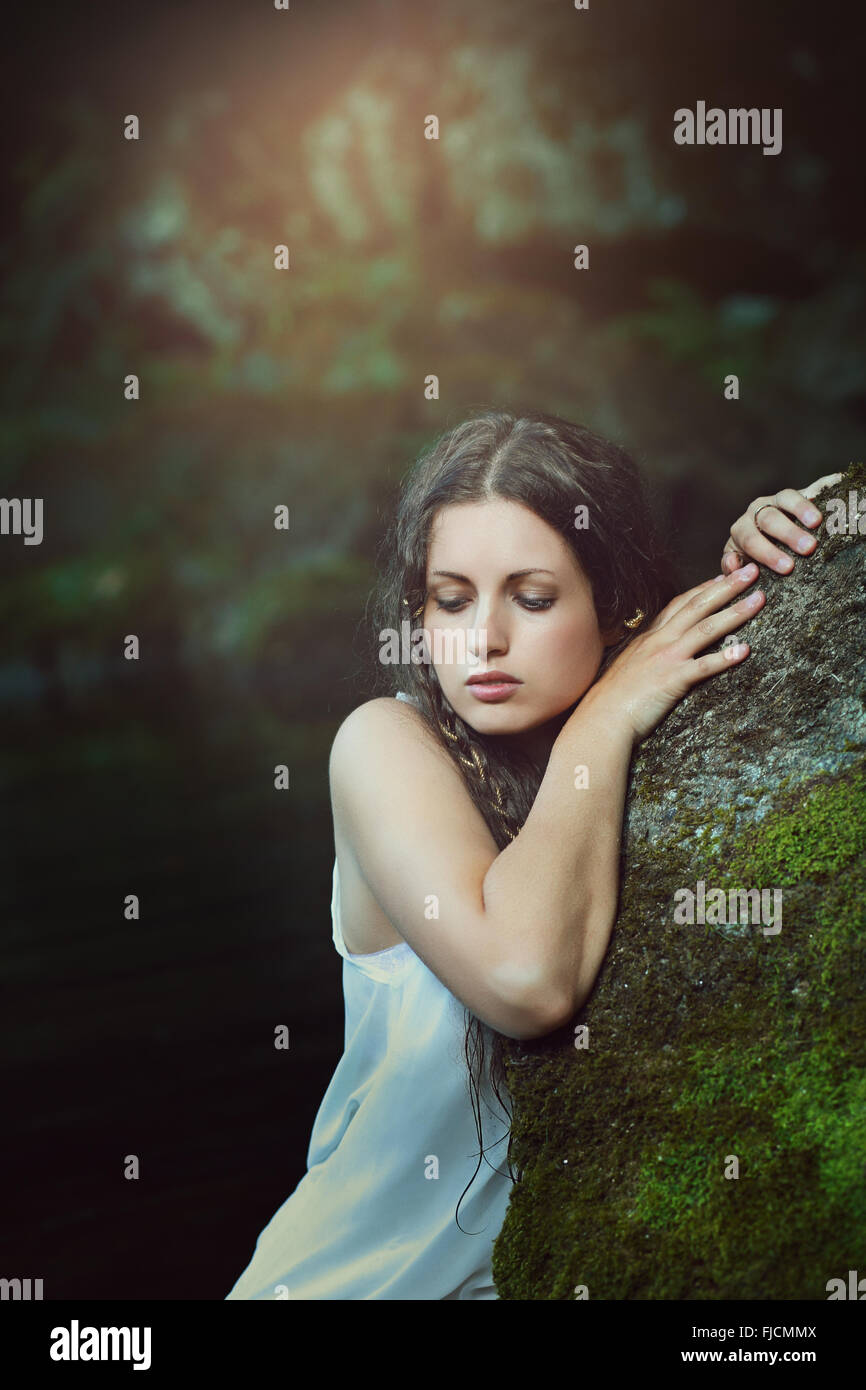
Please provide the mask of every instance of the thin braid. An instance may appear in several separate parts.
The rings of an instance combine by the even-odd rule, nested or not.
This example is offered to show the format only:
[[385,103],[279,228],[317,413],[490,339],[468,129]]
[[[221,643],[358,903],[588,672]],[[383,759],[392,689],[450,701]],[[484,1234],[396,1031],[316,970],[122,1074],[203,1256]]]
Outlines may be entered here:
[[441,730],[451,742],[457,745],[455,750],[462,763],[472,771],[476,772],[484,786],[492,790],[496,799],[493,801],[487,798],[488,803],[499,816],[504,830],[512,841],[520,831],[512,831],[507,820],[507,813],[499,785],[495,778],[488,776],[474,743],[469,742],[470,759],[465,756],[460,747],[460,736],[449,728],[437,716],[437,721]]
[[[469,1095],[479,1141],[478,1163],[458,1202],[457,1223],[459,1227],[459,1206],[484,1161],[503,1177],[507,1175],[488,1160],[484,1150],[481,1089],[483,1075],[488,1074],[493,1093],[509,1123],[505,1159],[511,1181],[520,1181],[523,1174],[514,1172],[512,1164],[513,1132],[511,1128],[512,1113],[505,1101],[509,1099],[503,1037],[486,1025],[466,1006],[465,1011],[466,1028],[464,1047]],[[511,830],[501,789],[496,779],[487,772],[472,740],[446,726],[452,715],[447,709],[442,708],[442,718],[436,713],[438,727],[452,745],[455,754],[482,788],[492,790],[496,799],[484,798],[487,805],[495,812],[500,826],[512,842],[520,832]],[[471,757],[466,757],[461,747],[462,742],[467,746]],[[487,1055],[488,1038],[490,1047],[489,1061]]]

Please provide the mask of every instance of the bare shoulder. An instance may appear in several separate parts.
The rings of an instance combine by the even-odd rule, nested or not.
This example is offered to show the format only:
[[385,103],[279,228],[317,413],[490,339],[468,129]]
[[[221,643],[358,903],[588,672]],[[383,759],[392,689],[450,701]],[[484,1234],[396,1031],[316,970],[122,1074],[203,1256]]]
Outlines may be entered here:
[[385,723],[391,722],[397,725],[406,723],[428,730],[427,722],[416,704],[409,701],[385,696],[372,698],[359,705],[348,714],[341,725],[340,730],[349,725],[364,727],[371,724],[381,726]]
[[334,737],[329,765],[336,851],[342,883],[345,865],[344,938],[364,954],[402,940],[455,997],[492,1028],[513,1037],[532,1037],[550,1031],[550,1001],[540,1003],[532,978],[532,947],[519,942],[516,947],[491,925],[484,898],[485,877],[500,850],[449,749],[411,702],[376,697],[355,708],[343,721]]
[[368,700],[346,715],[334,738],[329,761],[331,799],[337,848],[352,857],[373,891],[374,861],[394,862],[394,851],[399,845],[404,874],[414,851],[426,862],[436,856],[452,856],[452,871],[475,883],[481,865],[486,870],[498,851],[482,815],[474,803],[457,765],[417,706],[409,702],[385,697]]
[[330,756],[330,773],[350,773],[357,766],[359,755],[366,766],[372,758],[385,756],[394,751],[411,756],[413,749],[424,748],[428,754],[450,763],[450,759],[417,706],[410,702],[387,697],[375,697],[359,705],[346,716],[339,727],[333,741]]

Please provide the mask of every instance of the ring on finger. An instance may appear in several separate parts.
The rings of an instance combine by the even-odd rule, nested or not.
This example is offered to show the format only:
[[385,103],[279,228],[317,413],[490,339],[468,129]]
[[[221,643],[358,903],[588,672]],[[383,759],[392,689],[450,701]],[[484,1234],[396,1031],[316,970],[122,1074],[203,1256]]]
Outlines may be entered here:
[[758,524],[757,519],[761,511],[767,507],[774,507],[776,504],[772,502],[770,503],[762,504],[753,514],[752,519],[755,526],[763,534],[765,534]]

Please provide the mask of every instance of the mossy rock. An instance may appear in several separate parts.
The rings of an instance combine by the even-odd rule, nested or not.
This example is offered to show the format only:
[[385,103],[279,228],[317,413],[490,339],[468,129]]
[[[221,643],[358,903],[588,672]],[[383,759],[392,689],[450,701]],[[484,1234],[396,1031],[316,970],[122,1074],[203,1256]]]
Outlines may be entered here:
[[[762,567],[756,585],[767,593],[767,605],[737,633],[752,644],[747,662],[693,689],[637,752],[628,781],[619,912],[608,953],[590,999],[568,1027],[544,1039],[509,1043],[507,1065],[514,1110],[514,1157],[520,1177],[494,1251],[494,1277],[500,1299],[827,1299],[827,1281],[866,1269],[866,697],[864,536],[826,534],[826,498],[866,493],[866,469],[857,464],[817,499],[824,513],[817,550],[782,578]],[[719,921],[684,923],[679,890],[699,883],[725,893]],[[758,888],[767,894],[738,909],[728,890]]]

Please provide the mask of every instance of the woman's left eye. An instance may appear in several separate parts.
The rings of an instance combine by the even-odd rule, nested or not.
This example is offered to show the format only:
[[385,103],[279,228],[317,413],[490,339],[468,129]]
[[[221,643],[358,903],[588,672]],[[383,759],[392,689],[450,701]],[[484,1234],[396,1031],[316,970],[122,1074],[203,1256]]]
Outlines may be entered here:
[[554,599],[534,599],[524,598],[520,601],[531,610],[548,610],[552,605]]

